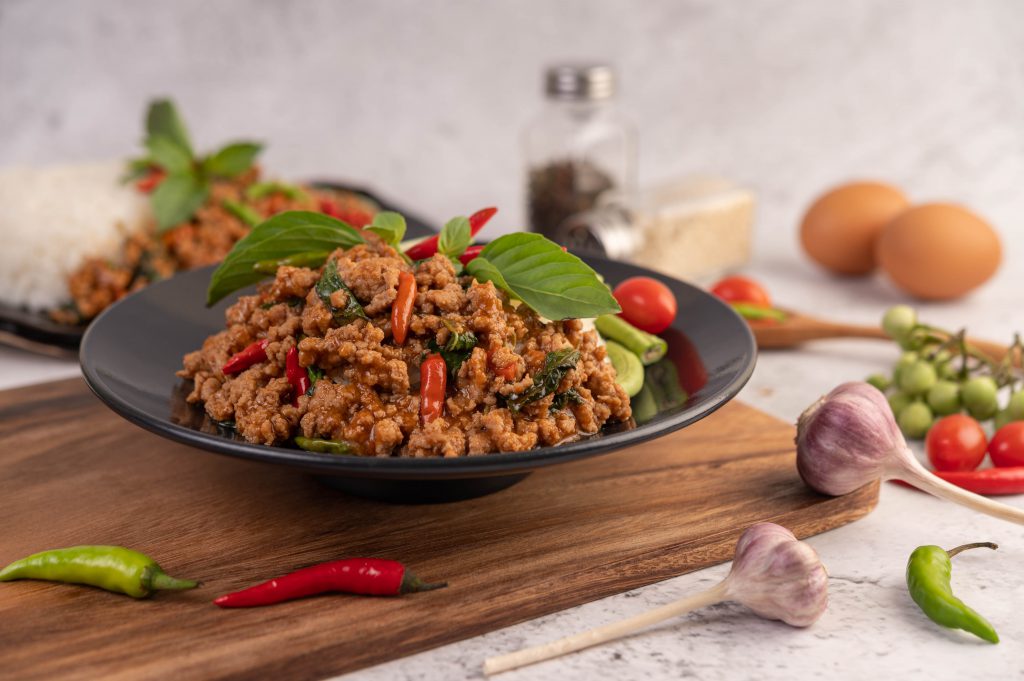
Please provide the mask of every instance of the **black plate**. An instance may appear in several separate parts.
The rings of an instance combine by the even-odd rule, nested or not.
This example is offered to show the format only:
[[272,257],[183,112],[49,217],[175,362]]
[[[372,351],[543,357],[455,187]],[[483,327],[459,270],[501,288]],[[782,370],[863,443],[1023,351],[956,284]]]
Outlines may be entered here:
[[651,391],[632,400],[640,424],[621,425],[576,442],[522,452],[453,458],[380,458],[317,454],[294,449],[250,444],[218,430],[200,409],[183,403],[187,388],[175,375],[184,354],[200,347],[206,337],[223,329],[224,310],[236,296],[207,309],[202,305],[212,267],[185,273],[128,296],[102,313],[90,326],[81,345],[80,360],[87,383],[108,406],[128,420],[162,436],[217,453],[276,464],[320,475],[330,484],[354,494],[404,503],[450,501],[486,494],[507,487],[537,468],[612,451],[675,431],[712,413],[735,395],[750,378],[756,359],[755,341],[746,323],[727,305],[697,287],[627,264],[591,257],[585,259],[613,285],[629,276],[646,275],[658,278],[672,288],[679,305],[677,319],[665,335],[671,344],[668,358],[649,370]]
[[[43,354],[62,355],[62,351],[76,351],[88,325],[67,325],[53,322],[46,312],[34,311],[16,307],[0,302],[0,342]],[[407,221],[407,238],[417,238],[436,232],[427,222],[421,219],[370,191],[356,186],[329,181],[313,181],[312,186],[355,193],[372,201],[383,209],[401,212]]]

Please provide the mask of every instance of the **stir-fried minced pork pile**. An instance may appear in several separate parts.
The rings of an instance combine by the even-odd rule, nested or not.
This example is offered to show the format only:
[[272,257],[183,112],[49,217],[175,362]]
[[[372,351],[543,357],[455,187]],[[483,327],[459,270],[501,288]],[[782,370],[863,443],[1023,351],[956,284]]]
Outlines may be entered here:
[[[555,445],[597,432],[605,423],[630,420],[630,400],[620,385],[594,330],[585,331],[579,319],[544,323],[525,305],[514,306],[494,285],[456,274],[451,262],[441,254],[411,266],[390,247],[367,233],[368,244],[335,251],[322,269],[280,266],[274,280],[260,286],[257,295],[243,297],[226,311],[227,329],[205,340],[202,348],[185,356],[180,376],[195,381],[188,402],[204,404],[206,412],[215,422],[233,421],[238,434],[252,443],[279,444],[298,436],[347,442],[363,456],[456,456],[528,450],[535,447]],[[475,338],[475,344],[448,382],[442,416],[420,424],[420,362],[428,355],[455,338]],[[315,287],[331,261],[368,318],[339,322]],[[417,288],[414,308],[405,345],[398,346],[392,337],[391,312],[402,272],[414,272]],[[299,365],[323,372],[306,395],[297,396],[286,376],[286,355],[297,344]],[[221,370],[229,358],[260,339],[268,339],[266,359],[228,377]],[[540,386],[549,352],[575,359],[552,391],[531,389],[536,377]],[[346,292],[339,288],[328,299],[335,310],[348,304]]]

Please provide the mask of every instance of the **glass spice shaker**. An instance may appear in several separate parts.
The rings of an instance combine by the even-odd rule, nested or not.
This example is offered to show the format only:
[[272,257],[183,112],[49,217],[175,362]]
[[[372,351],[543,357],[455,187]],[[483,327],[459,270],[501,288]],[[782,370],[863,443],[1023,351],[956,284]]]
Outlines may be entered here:
[[609,66],[600,64],[564,64],[550,67],[545,77],[547,101],[545,109],[525,130],[524,141],[527,170],[527,210],[530,229],[552,238],[562,224],[573,215],[591,210],[599,204],[614,200],[628,205],[635,185],[635,134],[629,124],[619,116],[614,106],[615,82],[614,73]]

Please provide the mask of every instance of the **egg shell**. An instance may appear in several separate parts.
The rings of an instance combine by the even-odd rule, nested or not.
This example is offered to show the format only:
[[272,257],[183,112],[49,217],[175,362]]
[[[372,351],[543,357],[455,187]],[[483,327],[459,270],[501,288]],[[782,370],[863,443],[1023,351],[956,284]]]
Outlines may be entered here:
[[803,247],[810,257],[831,272],[844,275],[866,275],[876,268],[875,244],[878,235],[884,226],[908,207],[908,198],[897,188],[880,182],[862,181],[841,185],[820,196],[809,208],[801,223],[800,236]]
[[999,236],[988,223],[962,206],[948,203],[930,203],[916,206],[903,213],[884,228],[879,236],[876,253],[880,266],[897,286],[916,297],[929,300],[945,300],[960,297],[987,281],[997,270],[1001,261],[1001,246]]

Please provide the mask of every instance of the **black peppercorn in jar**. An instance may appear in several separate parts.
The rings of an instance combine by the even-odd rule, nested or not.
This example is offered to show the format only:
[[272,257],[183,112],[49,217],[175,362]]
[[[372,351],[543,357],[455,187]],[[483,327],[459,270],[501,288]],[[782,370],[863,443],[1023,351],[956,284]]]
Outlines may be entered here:
[[549,68],[546,75],[547,106],[526,130],[524,141],[527,166],[527,210],[530,229],[552,238],[563,223],[574,215],[591,210],[612,195],[619,201],[628,201],[634,189],[635,143],[633,130],[618,114],[614,107],[615,80],[611,68],[605,65],[560,65]]

